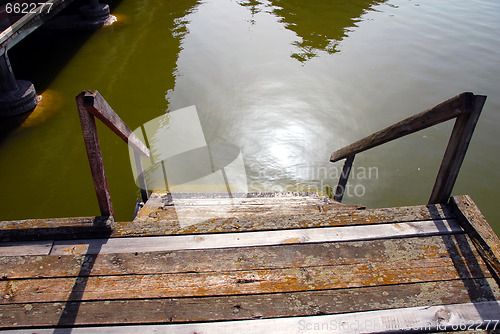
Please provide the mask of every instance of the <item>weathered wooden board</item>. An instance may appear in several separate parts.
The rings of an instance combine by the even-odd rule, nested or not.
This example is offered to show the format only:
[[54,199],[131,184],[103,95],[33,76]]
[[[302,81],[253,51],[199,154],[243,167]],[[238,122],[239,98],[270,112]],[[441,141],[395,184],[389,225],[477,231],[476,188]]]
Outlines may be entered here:
[[318,266],[278,269],[270,269],[193,273],[142,275],[97,276],[74,278],[49,278],[0,281],[0,291],[5,291],[0,299],[0,304],[12,303],[51,302],[79,300],[97,300],[183,297],[290,292],[314,290],[335,289],[448,280],[492,277],[485,264],[471,263],[464,267],[456,267],[453,260],[448,258],[407,261],[399,261],[330,266]]
[[456,196],[451,198],[451,204],[456,208],[459,221],[467,233],[471,238],[474,244],[483,257],[491,266],[499,279],[500,277],[500,240],[478,208],[469,196]]
[[171,194],[164,191],[154,191],[151,195],[151,202],[153,206],[158,204],[162,206],[172,204],[175,200],[175,205],[188,206],[199,206],[222,205],[235,201],[242,205],[284,205],[288,206],[303,205],[312,205],[335,204],[340,208],[349,208],[350,206],[340,204],[324,196],[320,196],[316,193],[261,193],[231,194],[231,197],[227,194],[209,193],[183,193]]
[[75,217],[73,218],[60,218],[38,219],[33,219],[10,221],[0,221],[0,241],[40,240],[88,238],[93,237],[105,237],[110,235],[112,228],[112,221],[106,217]]
[[8,242],[0,243],[0,257],[9,256],[34,255],[48,255],[52,249],[53,241],[33,241],[31,242]]
[[[304,317],[296,317],[217,322],[185,324],[155,325],[109,327],[76,328],[59,331],[63,333],[110,333],[118,331],[122,333],[170,333],[183,334],[204,333],[208,334],[257,333],[268,333],[271,328],[273,333],[283,334],[298,333],[306,333],[312,331],[316,333],[331,333],[354,334],[372,332],[394,332],[409,331],[414,329],[424,332],[433,332],[439,330],[449,330],[462,326],[473,329],[481,325],[490,330],[499,326],[498,322],[491,319],[497,319],[500,312],[500,302],[494,301],[446,305],[426,307],[414,307],[353,313]],[[54,329],[37,329],[36,333],[52,333]],[[22,330],[17,333],[33,333],[33,330]]]
[[269,217],[277,215],[283,217],[315,213],[324,211],[339,210],[361,209],[365,206],[355,205],[343,205],[325,197],[321,197],[317,195],[296,193],[235,194],[231,198],[224,194],[173,194],[155,191],[135,218],[134,222],[148,222],[156,226],[158,220],[170,219],[181,226],[202,222],[211,222],[217,219],[252,217]]
[[18,220],[6,221],[0,221],[0,233],[6,230],[21,229],[32,229],[51,228],[71,226],[79,225],[86,226],[91,226],[94,224],[94,220],[100,217],[72,217],[70,218],[57,218],[35,219]]
[[[246,215],[243,208],[233,212],[234,216],[229,218],[212,219],[190,226],[180,226],[174,208],[164,209],[162,204],[155,207],[148,207],[145,211],[141,210],[137,219],[132,222],[115,222],[112,237],[180,234],[212,233],[221,232],[251,231],[301,228],[328,226],[360,225],[415,221],[454,218],[454,213],[443,205],[437,205],[406,207],[339,211],[336,206],[324,205],[307,209],[301,208],[297,211],[277,212],[262,210],[257,214],[254,209]],[[203,217],[203,212],[199,211],[199,215]]]
[[[206,297],[202,298],[184,298],[98,301],[58,303],[28,303],[0,305],[0,327],[44,326],[99,325],[172,323],[238,320],[294,316],[307,316],[370,311],[381,309],[391,309],[409,307],[442,305],[493,300],[500,297],[500,291],[494,280],[490,279],[458,280],[399,285],[332,290],[310,291],[285,294],[280,293],[274,294]],[[471,294],[466,291],[468,286],[478,286],[477,293]],[[68,310],[78,310],[77,315],[73,317],[68,314]],[[21,324],[18,319],[23,319]]]
[[314,266],[330,266],[381,262],[404,261],[427,259],[454,258],[456,267],[465,266],[469,263],[482,262],[474,247],[465,234],[410,238],[330,243],[298,244],[244,248],[244,252],[229,248],[205,250],[185,250],[161,252],[140,252],[90,255],[34,256],[0,257],[0,277],[5,279],[113,275],[207,272],[240,270],[291,268]]
[[379,225],[376,229],[369,225],[332,227],[286,230],[247,232],[210,234],[204,235],[182,235],[170,236],[97,239],[66,241],[55,241],[50,255],[95,254],[165,251],[187,249],[202,249],[225,248],[290,244],[348,241],[417,236],[445,235],[464,232],[456,221],[451,220],[442,220],[388,224]]

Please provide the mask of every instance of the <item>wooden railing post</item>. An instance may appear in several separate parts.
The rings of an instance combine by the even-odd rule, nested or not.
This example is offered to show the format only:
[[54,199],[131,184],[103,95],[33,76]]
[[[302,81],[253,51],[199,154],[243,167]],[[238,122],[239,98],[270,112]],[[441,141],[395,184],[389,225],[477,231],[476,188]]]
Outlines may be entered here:
[[83,103],[85,92],[81,92],[76,98],[83,136],[85,144],[89,162],[93,180],[96,193],[101,214],[101,216],[107,216],[115,218],[114,212],[111,200],[109,188],[104,168],[103,160],[97,133],[96,125],[94,116],[88,112]]
[[354,159],[355,155],[352,155],[347,157],[343,167],[343,169],[336,188],[334,197],[333,199],[338,202],[342,202],[343,197],[347,183]]
[[449,199],[465,156],[475,128],[487,96],[477,96],[473,95],[468,97],[469,99],[466,104],[467,112],[458,116],[455,122],[454,127],[439,170],[428,204],[447,203]]
[[102,217],[103,216],[111,216],[115,218],[110,196],[110,192],[105,173],[97,132],[94,116],[100,120],[110,129],[129,145],[133,148],[135,161],[138,173],[139,185],[141,189],[141,195],[144,202],[148,200],[148,195],[141,157],[142,156],[150,157],[150,152],[146,146],[126,125],[97,91],[87,91],[79,94],[76,98],[80,120],[93,180]]

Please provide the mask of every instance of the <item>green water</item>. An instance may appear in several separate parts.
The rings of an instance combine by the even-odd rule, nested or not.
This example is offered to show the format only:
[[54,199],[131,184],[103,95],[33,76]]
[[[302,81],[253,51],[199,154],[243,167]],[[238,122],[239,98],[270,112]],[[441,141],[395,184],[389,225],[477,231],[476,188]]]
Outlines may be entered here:
[[[164,113],[193,105],[198,109],[207,140],[221,140],[241,147],[251,191],[320,190],[334,185],[342,163],[330,164],[328,160],[331,152],[384,127],[465,91],[489,95],[453,194],[470,194],[499,234],[500,214],[496,209],[500,184],[496,173],[500,165],[498,131],[500,123],[500,3],[480,0],[318,1],[313,2],[282,0],[141,1],[123,0],[113,10],[120,22],[90,35],[80,34],[62,37],[54,33],[41,33],[32,38],[32,45],[15,46],[34,61],[12,62],[18,78],[30,80],[47,92],[47,117],[5,135],[0,143],[2,219],[95,215],[99,213],[82,138],[74,97],[82,90],[97,89],[132,130]],[[347,203],[361,203],[373,207],[423,204],[427,201],[453,124],[445,123],[357,156]],[[132,177],[127,145],[101,125],[99,132],[113,203],[119,220],[131,220],[138,192]],[[51,47],[46,49],[44,38],[51,39]],[[12,50],[11,57],[22,57]]]

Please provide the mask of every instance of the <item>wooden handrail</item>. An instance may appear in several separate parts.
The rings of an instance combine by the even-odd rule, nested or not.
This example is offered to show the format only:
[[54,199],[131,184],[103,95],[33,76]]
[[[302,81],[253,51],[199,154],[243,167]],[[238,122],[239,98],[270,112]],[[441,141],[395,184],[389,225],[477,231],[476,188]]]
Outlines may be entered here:
[[428,204],[443,203],[448,201],[466,152],[476,124],[487,96],[475,95],[469,92],[464,92],[432,108],[403,120],[353,143],[332,153],[330,159],[332,163],[346,158],[351,160],[351,165],[345,164],[336,190],[334,200],[341,201],[349,175],[353,159],[356,154],[370,149],[391,141],[446,121],[457,118],[434,186]]
[[104,167],[94,116],[100,120],[116,134],[133,148],[138,171],[141,193],[144,201],[146,201],[148,195],[142,166],[141,155],[147,157],[151,156],[149,150],[146,146],[128,127],[113,110],[97,90],[81,92],[76,98],[77,106],[83,135],[88,157],[95,189],[102,217],[105,216],[115,217]]
[[413,116],[407,118],[384,129],[374,133],[368,136],[332,153],[330,158],[330,162],[335,162],[340,160],[383,144],[388,142],[413,133],[437,124],[451,119],[465,112],[467,109],[466,105],[471,102],[474,95],[471,93],[462,93],[434,107]]

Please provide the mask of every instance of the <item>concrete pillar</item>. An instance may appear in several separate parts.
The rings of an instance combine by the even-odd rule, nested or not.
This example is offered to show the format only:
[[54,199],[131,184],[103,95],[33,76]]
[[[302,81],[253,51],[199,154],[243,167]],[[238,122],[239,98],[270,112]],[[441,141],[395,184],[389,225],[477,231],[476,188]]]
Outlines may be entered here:
[[21,80],[16,80],[13,73],[7,54],[5,52],[0,57],[0,117],[6,117],[13,116],[28,112],[34,109],[37,103],[37,95],[33,84],[27,81]]
[[101,4],[98,0],[90,0],[90,5],[85,5],[79,8],[80,14],[84,20],[93,21],[106,21],[110,14],[110,10],[109,5],[105,4]]

